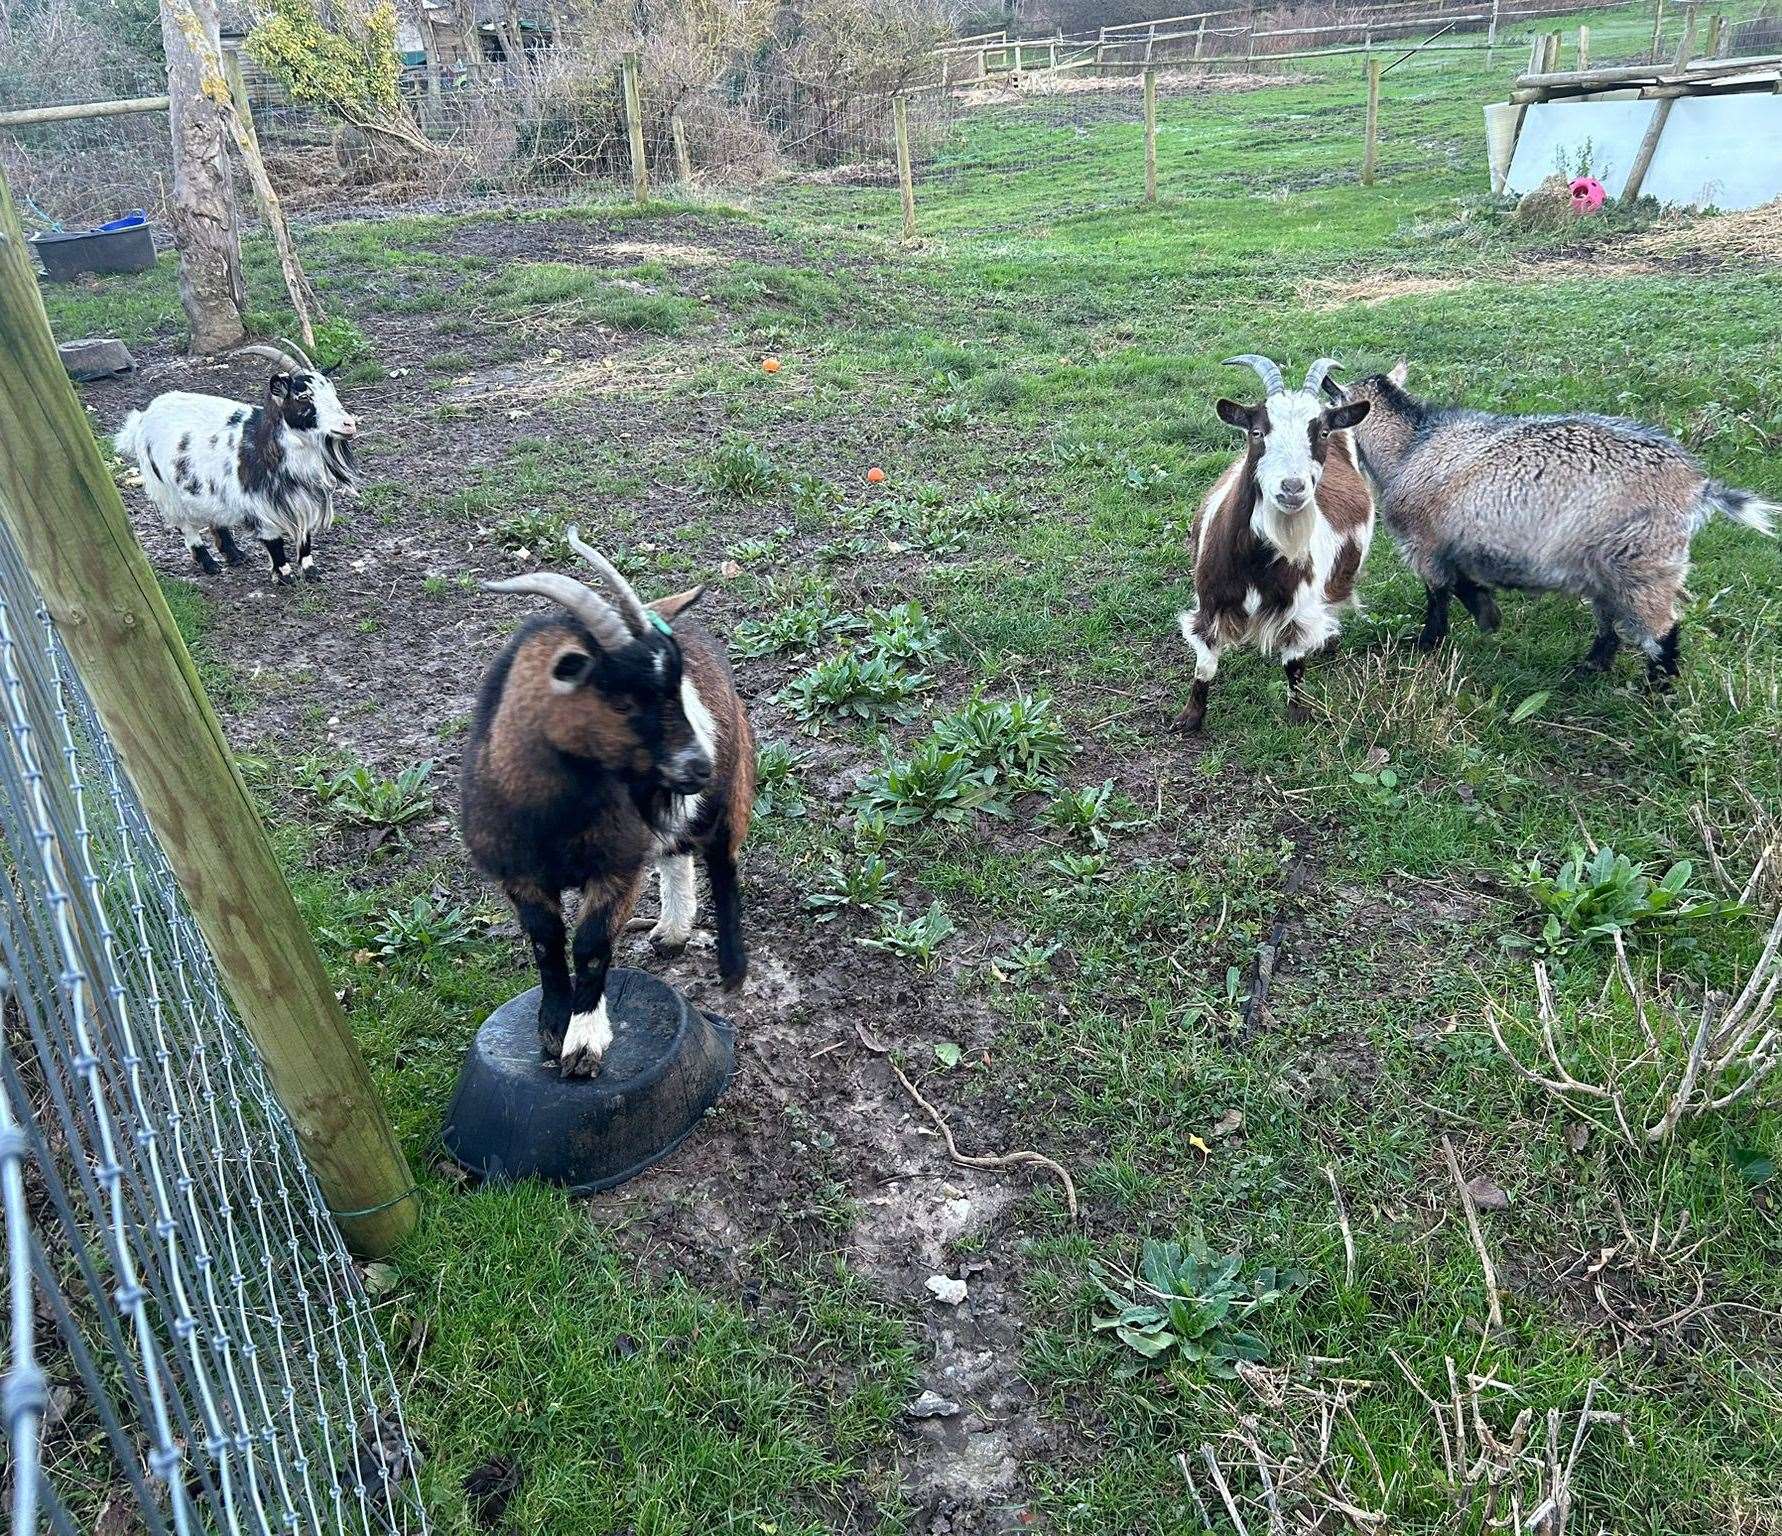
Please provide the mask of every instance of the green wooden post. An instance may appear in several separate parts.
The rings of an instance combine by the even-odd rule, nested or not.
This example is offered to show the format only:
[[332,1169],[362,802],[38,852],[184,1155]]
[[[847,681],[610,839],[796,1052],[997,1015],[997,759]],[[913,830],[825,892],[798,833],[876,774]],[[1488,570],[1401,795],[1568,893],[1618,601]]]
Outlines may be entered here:
[[1148,67],[1143,74],[1143,92],[1145,151],[1145,200],[1147,204],[1155,204],[1157,192],[1156,103],[1157,69]]
[[91,427],[59,360],[9,188],[0,174],[0,510],[94,702],[213,955],[236,1010],[261,1051],[274,1091],[293,1122],[302,1150],[350,1245],[363,1256],[386,1253],[412,1228],[416,1214],[408,1168],[310,936],[276,862],[219,724],[94,441]]

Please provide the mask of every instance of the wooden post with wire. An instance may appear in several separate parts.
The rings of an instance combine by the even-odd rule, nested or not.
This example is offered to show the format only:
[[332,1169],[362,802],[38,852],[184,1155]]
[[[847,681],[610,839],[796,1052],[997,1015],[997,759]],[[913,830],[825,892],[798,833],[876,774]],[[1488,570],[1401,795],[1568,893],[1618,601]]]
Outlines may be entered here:
[[1143,77],[1143,98],[1145,153],[1145,200],[1147,204],[1155,204],[1157,196],[1156,96],[1157,71],[1154,67],[1145,69]]
[[291,1119],[300,1147],[350,1246],[364,1257],[388,1253],[415,1225],[415,1190],[403,1155],[311,937],[276,861],[208,697],[98,451],[90,423],[59,359],[9,188],[0,174],[0,513],[83,680],[212,953],[238,1016],[261,1052],[272,1088]]
[[1655,64],[1659,62],[1662,43],[1662,33],[1665,11],[1665,0],[1656,0],[1651,49],[1649,61]]
[[917,231],[911,151],[908,121],[908,108],[906,95],[899,93],[894,97],[893,106],[897,169],[901,193],[903,218],[902,235],[905,241],[915,240]]
[[627,124],[634,196],[638,205],[646,204],[650,197],[650,184],[643,128],[638,52],[626,53],[621,62],[621,75],[623,106]]
[[691,185],[693,178],[692,168],[684,123],[677,109],[671,116],[671,135],[678,182],[684,188]]
[[1580,25],[1578,31],[1576,70],[1581,71],[1587,70],[1590,66],[1590,55],[1591,31],[1589,25]]
[[1382,67],[1378,57],[1367,60],[1367,90],[1364,153],[1361,172],[1362,185],[1371,187],[1375,184],[1377,166],[1378,126]]
[[[1653,115],[1638,147],[1620,196],[1620,203],[1630,206],[1638,200],[1674,103],[1674,97],[1667,96],[1654,102]],[[1693,54],[1697,17],[1696,9],[1691,5],[1686,14],[1684,30],[1674,61],[1674,70],[1683,71]]]

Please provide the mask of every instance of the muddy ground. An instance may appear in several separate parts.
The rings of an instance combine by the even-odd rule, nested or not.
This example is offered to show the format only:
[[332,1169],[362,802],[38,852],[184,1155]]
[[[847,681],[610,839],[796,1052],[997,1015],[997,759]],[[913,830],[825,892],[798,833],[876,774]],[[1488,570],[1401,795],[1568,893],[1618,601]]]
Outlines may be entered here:
[[[707,1126],[660,1165],[587,1208],[640,1261],[757,1305],[772,1305],[748,1269],[749,1250],[767,1238],[817,1253],[839,1249],[897,1310],[920,1317],[927,1346],[919,1383],[959,1406],[956,1413],[904,1422],[900,1470],[924,1531],[1023,1530],[1022,1463],[1055,1453],[1064,1432],[1041,1415],[1021,1371],[1022,1319],[1016,1264],[1020,1198],[1048,1176],[954,1166],[930,1120],[908,1098],[875,1048],[957,1041],[969,1059],[998,1049],[995,1015],[953,987],[946,964],[930,976],[853,941],[849,923],[815,926],[794,876],[760,850],[746,862],[751,979],[736,997],[718,992],[707,910],[688,953],[665,964],[636,936],[625,960],[657,971],[738,1026],[739,1074]],[[628,371],[640,338],[587,325],[527,338],[528,355],[442,379],[426,365],[442,352],[483,348],[432,317],[379,309],[413,294],[426,278],[399,276],[353,313],[387,377],[344,391],[366,429],[364,475],[380,511],[346,519],[320,548],[318,581],[275,589],[260,558],[205,578],[135,489],[125,499],[150,558],[165,575],[197,579],[214,613],[205,644],[239,684],[218,701],[237,749],[279,766],[308,752],[342,750],[389,775],[422,758],[436,761],[439,787],[454,784],[479,675],[525,607],[470,585],[522,568],[489,527],[440,507],[499,468],[521,439],[604,441],[640,470],[635,527],[673,539],[691,490],[653,467],[653,445],[711,444],[724,427],[716,402]],[[745,223],[687,215],[638,223],[500,218],[438,231],[434,248],[452,255],[618,267],[660,261],[682,294],[697,299],[712,271],[740,258],[797,267],[802,254]],[[790,741],[811,755],[800,772],[816,815],[842,815],[848,786],[869,761],[857,749],[800,736],[773,696],[807,658],[773,658],[741,665],[738,680],[760,738]],[[90,386],[85,396],[106,430],[160,392],[179,387],[257,400],[265,384],[260,361],[204,362],[157,347],[132,378]],[[409,832],[403,864],[437,864],[436,884],[451,899],[490,903],[444,818]],[[1021,1130],[994,1092],[942,1106],[964,1151],[1000,1153]],[[694,560],[715,573],[725,544],[786,522],[783,506],[740,503]],[[401,872],[388,861],[368,864],[364,836],[328,832],[321,855],[373,881]],[[863,461],[862,427],[824,424],[822,451],[837,465]],[[1107,769],[1149,801],[1163,764],[1128,754]],[[745,611],[719,578],[705,601],[707,622],[726,635]],[[914,557],[874,570],[870,602],[898,602],[897,579],[923,567]],[[968,1299],[949,1306],[924,1288],[934,1274],[965,1279]],[[1114,703],[1157,714],[1159,754],[1178,755],[1161,730],[1165,700],[1158,694]],[[817,429],[793,422],[774,451],[801,457]],[[296,791],[277,790],[285,817],[316,814]],[[606,529],[595,503],[581,519],[597,543]],[[776,558],[795,569],[805,551],[798,538]],[[537,397],[571,379],[546,413]],[[428,576],[451,582],[442,596],[423,589]],[[852,1212],[838,1246],[833,1213]],[[850,1524],[877,1524],[865,1507]]]

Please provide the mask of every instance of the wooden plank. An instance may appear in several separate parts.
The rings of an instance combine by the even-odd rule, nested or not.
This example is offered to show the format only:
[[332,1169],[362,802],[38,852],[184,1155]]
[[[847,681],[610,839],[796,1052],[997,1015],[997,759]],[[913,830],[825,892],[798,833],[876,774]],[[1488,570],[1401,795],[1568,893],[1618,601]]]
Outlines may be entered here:
[[1748,74],[1761,74],[1782,66],[1782,55],[1692,64],[1688,60],[1655,67],[1650,65],[1607,67],[1583,71],[1540,71],[1518,76],[1513,83],[1516,88],[1573,88],[1603,90],[1645,83],[1674,83],[1697,84]]
[[271,1086],[293,1122],[300,1146],[350,1245],[365,1256],[386,1253],[412,1228],[416,1212],[407,1165],[316,950],[273,855],[219,723],[95,444],[91,425],[59,361],[9,188],[0,175],[0,510],[55,621],[213,955],[235,1010],[263,1056]]
[[40,124],[169,110],[171,102],[167,95],[151,97],[18,109],[0,113],[0,129],[23,127]]
[[[221,51],[223,70],[241,125],[244,138],[257,158],[260,154],[257,131],[252,114],[247,86],[241,65],[239,51],[225,46]],[[264,221],[271,227],[274,214],[260,194],[260,183],[256,178],[251,178]]]
[[893,99],[897,165],[903,210],[903,238],[907,241],[915,240],[917,232],[907,102],[905,95],[899,94]]

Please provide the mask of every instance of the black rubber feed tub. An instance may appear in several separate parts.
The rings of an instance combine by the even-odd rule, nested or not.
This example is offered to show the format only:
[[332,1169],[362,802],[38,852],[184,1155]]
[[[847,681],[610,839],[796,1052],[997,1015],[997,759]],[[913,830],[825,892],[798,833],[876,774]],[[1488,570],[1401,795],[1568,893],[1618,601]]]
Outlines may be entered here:
[[536,1020],[540,992],[535,988],[503,1005],[481,1027],[463,1066],[442,1135],[447,1151],[460,1165],[482,1178],[507,1180],[536,1177],[584,1194],[614,1187],[667,1155],[691,1133],[728,1084],[734,1069],[734,1030],[726,1021],[705,1015],[663,982],[639,970],[616,968],[609,973],[605,998],[615,1034],[597,1078],[564,1079],[540,1054]]
[[45,277],[53,281],[72,281],[86,274],[126,274],[153,270],[156,258],[150,227],[144,223],[116,229],[43,234],[32,237],[27,244],[43,265]]

